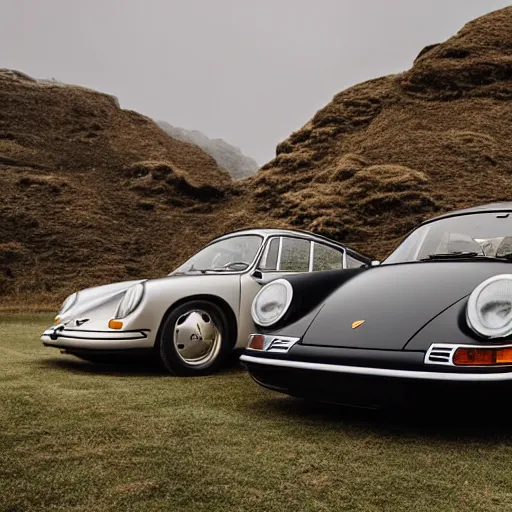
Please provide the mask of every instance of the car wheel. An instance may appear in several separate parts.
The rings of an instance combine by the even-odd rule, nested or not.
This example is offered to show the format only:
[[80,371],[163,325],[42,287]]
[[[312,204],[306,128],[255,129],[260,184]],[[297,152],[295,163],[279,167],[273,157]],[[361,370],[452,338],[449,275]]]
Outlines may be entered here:
[[199,300],[185,303],[173,310],[165,320],[160,334],[159,345],[159,353],[161,361],[167,370],[178,376],[191,376],[211,374],[220,368],[231,352],[231,347],[226,316],[220,307],[211,302]]

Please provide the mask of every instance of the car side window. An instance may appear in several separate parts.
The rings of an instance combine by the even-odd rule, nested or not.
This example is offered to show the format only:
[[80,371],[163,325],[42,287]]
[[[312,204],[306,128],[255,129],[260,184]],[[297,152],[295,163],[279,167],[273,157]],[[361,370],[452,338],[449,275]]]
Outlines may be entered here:
[[311,242],[300,238],[291,238],[283,237],[282,240],[281,256],[278,269],[281,271],[308,272],[309,270],[309,266]]
[[263,271],[276,271],[278,267],[278,261],[280,238],[273,238],[267,245],[259,263],[258,268]]
[[347,264],[347,268],[359,268],[365,266],[365,263],[357,259],[352,257],[348,254],[347,253],[346,260]]
[[313,271],[337,270],[343,268],[343,252],[334,248],[316,243],[314,245],[313,267]]

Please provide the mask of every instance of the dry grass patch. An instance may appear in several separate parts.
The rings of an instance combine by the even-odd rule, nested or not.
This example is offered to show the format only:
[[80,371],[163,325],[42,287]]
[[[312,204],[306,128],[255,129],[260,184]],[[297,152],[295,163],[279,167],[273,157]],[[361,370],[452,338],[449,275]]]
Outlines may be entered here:
[[[134,112],[122,110],[114,97],[80,87],[34,80],[21,73],[0,69],[0,102],[3,106],[0,122],[0,183],[3,193],[0,208],[0,244],[21,244],[24,248],[23,258],[0,268],[0,295],[4,304],[7,297],[20,297],[14,301],[21,302],[24,296],[32,296],[34,304],[51,290],[54,304],[76,289],[134,277],[153,277],[165,275],[210,239],[224,231],[219,222],[212,223],[213,210],[203,207],[203,203],[218,203],[229,194],[231,180],[227,172],[219,168],[213,159],[196,146],[170,138],[151,120]],[[167,257],[160,268],[153,268],[146,263],[155,254]],[[183,243],[184,226],[190,226],[195,235]],[[137,170],[146,172],[147,179],[135,177]],[[203,212],[188,211],[199,205]]]

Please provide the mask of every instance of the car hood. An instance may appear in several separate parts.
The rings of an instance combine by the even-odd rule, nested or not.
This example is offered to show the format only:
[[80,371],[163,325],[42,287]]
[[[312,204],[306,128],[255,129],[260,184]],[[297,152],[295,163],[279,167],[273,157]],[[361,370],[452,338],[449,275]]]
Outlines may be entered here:
[[133,285],[144,282],[146,287],[146,294],[150,294],[156,301],[160,297],[163,302],[170,302],[168,291],[170,287],[176,291],[176,297],[180,298],[188,293],[197,293],[209,290],[217,290],[220,286],[219,279],[224,287],[229,282],[239,282],[240,274],[192,274],[190,275],[170,275],[165,277],[147,280],[145,279],[120,282],[90,288],[79,291],[77,300],[70,310],[61,316],[61,322],[66,324],[75,319],[88,315],[93,311],[96,313],[101,312],[102,317],[109,318],[113,316],[125,291]]
[[102,305],[120,298],[127,289],[136,284],[145,280],[132,280],[128,281],[108,284],[81,290],[78,293],[78,297],[76,302],[69,311],[62,315],[62,321],[65,322],[82,315],[90,310],[95,309]]
[[[458,261],[424,262],[378,266],[368,269],[345,283],[329,296],[303,337],[302,344],[356,348],[399,350],[403,349],[409,340],[434,318],[457,301],[470,294],[479,283],[494,275],[512,272],[512,265],[506,262]],[[364,321],[356,328],[352,328],[353,322]]]

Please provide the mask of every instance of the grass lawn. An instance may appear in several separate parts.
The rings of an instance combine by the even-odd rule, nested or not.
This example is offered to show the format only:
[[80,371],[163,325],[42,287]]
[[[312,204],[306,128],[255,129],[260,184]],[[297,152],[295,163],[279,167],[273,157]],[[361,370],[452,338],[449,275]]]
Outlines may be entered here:
[[380,413],[323,405],[314,406],[259,388],[238,366],[221,374],[204,378],[175,378],[149,367],[94,365],[43,347],[38,337],[51,320],[51,316],[0,316],[0,511],[142,511],[146,510],[193,511],[219,510],[297,511],[425,511],[512,510],[512,428],[502,421],[470,423],[460,420],[443,418],[443,414],[428,423],[407,413],[398,418]]

